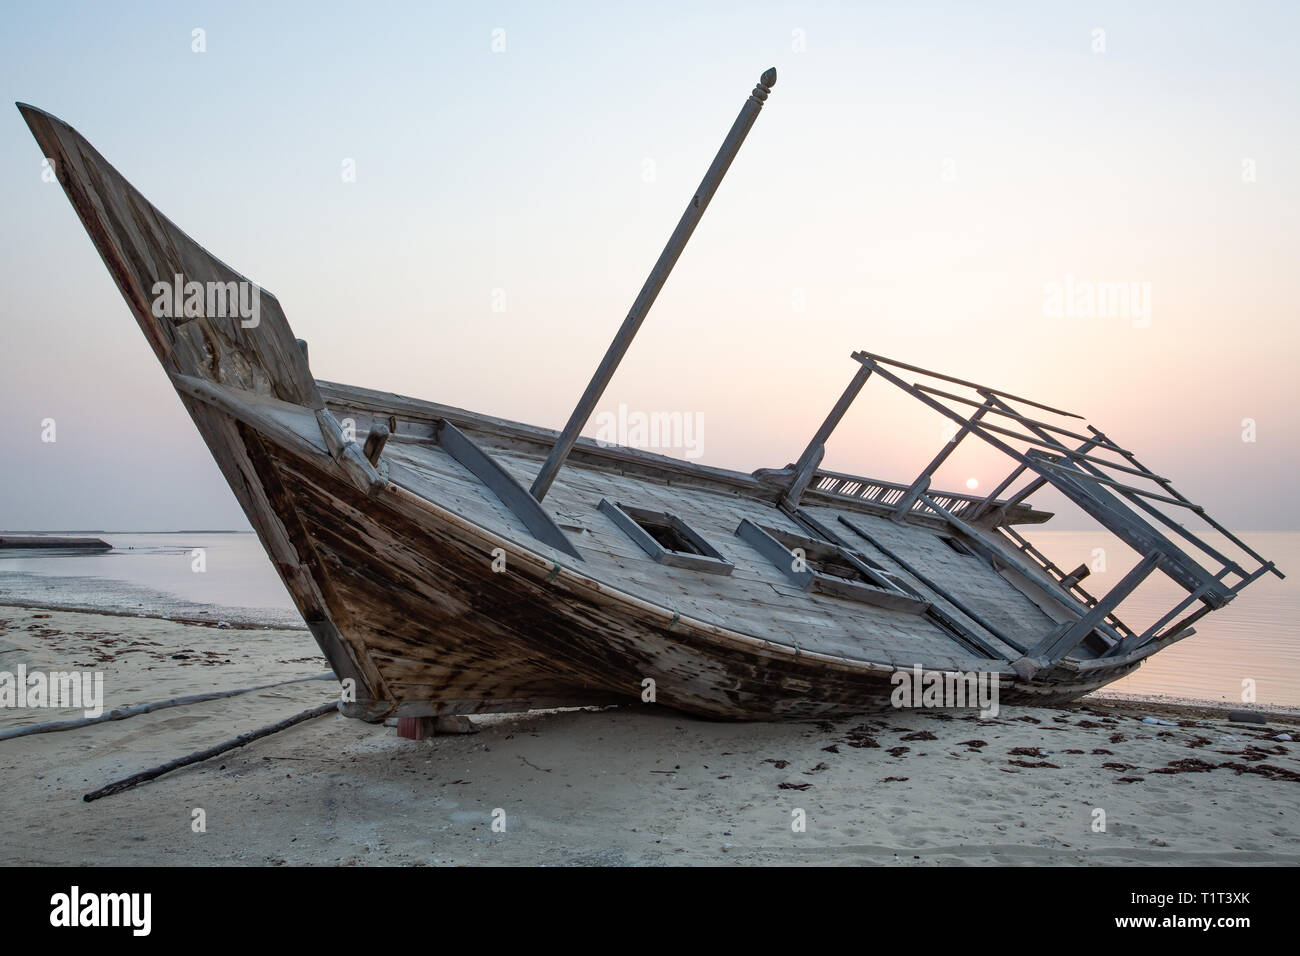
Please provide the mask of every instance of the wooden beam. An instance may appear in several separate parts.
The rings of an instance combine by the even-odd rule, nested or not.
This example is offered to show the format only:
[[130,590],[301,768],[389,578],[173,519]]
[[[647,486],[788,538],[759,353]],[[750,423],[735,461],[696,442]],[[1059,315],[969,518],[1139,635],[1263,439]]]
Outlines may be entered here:
[[296,678],[273,683],[222,691],[215,691],[178,697],[123,707],[92,717],[87,717],[15,727],[0,732],[0,741],[28,735],[71,730],[104,722],[117,721],[166,709],[218,700],[306,681],[339,680],[331,670],[314,676]]
[[[1048,431],[1095,445],[1101,442],[1098,438],[1093,438],[1053,425],[1023,416],[1003,403],[1003,407],[990,409],[995,414],[1010,418],[1028,426],[1035,426]],[[982,403],[973,399],[961,396],[918,382],[913,386],[929,394],[944,398],[974,407],[980,407]],[[1112,449],[1118,453],[1125,454],[1125,452],[1117,446]],[[984,391],[985,398],[996,393]]]
[[330,701],[268,726],[244,734],[210,748],[168,762],[152,769],[140,772],[116,781],[83,796],[84,802],[91,802],[134,787],[177,769],[203,761],[272,734],[277,733],[304,721],[338,711],[339,707],[338,701]]
[[[1139,477],[1148,478],[1159,483],[1163,480],[1158,476],[1142,472],[1132,467],[1090,456],[1083,452],[1071,450],[1046,434],[1030,435],[986,422],[980,427],[1032,445],[1047,447],[1074,461],[1085,461],[1097,466],[1102,466]],[[1199,507],[1188,503],[1187,507],[1195,508]],[[1146,494],[1155,494],[1148,492],[1138,492]],[[1164,500],[1173,500],[1157,496]],[[1038,430],[1031,426],[1031,430]]]
[[533,483],[530,494],[537,500],[542,500],[624,356],[735,157],[776,81],[776,69],[772,68],[765,72],[747,100],[632,306],[628,314]]
[[782,497],[781,504],[790,509],[797,508],[800,497],[806,488],[817,466],[823,458],[826,442],[871,375],[871,368],[860,365],[854,376],[803,452],[795,466],[794,473],[789,489]]
[[[1100,443],[1129,460],[1139,469],[1138,473],[1152,480],[1176,496],[1176,500],[1118,483],[1103,477],[1097,468],[1090,464],[1094,459],[1083,455],[1075,467],[1066,470],[1073,475],[1081,475],[1116,488],[1130,504],[1150,515],[1227,568],[1245,578],[1245,572],[1237,564],[1165,514],[1142,499],[1148,497],[1191,509],[1212,525],[1218,527],[1204,510],[1176,491],[1169,480],[1157,475],[1138,462],[1133,454],[1122,449],[1098,430],[1089,425],[1089,429],[1093,434],[1092,442]],[[1031,429],[1058,449],[1065,451],[1064,447],[1045,432],[1031,425]],[[1000,399],[997,404],[1004,409],[1015,411]]]
[[972,415],[969,419],[917,477],[897,506],[890,520],[900,524],[910,512],[921,494],[929,490],[931,476],[953,452],[964,437],[969,434],[975,424],[988,412],[994,409],[994,398],[990,397]]
[[1081,618],[1058,635],[1053,632],[1030,652],[1029,656],[1054,662],[1059,660],[1071,651],[1091,633],[1155,569],[1162,559],[1160,551],[1151,551],[1113,588],[1105,595]]
[[[913,566],[887,548],[857,524],[841,514],[839,521],[866,541],[874,548],[931,591],[996,638],[1020,653],[1025,653],[1026,649],[1023,645],[1005,634]],[[980,642],[984,649],[995,657],[1003,656],[986,643]]]
[[[1209,571],[1150,524],[1144,521],[1101,487],[1088,485],[1087,481],[1109,483],[1102,479],[1060,466],[1052,466],[1059,477],[1052,481],[1053,486],[1121,540],[1140,553],[1158,550],[1164,556],[1159,567],[1187,591],[1193,591],[1213,579]],[[1231,593],[1224,587],[1212,582],[1205,598],[1221,608],[1231,598]]]
[[1039,465],[1055,472],[1062,472],[1083,480],[1099,483],[1127,493],[1186,508],[1201,513],[1201,506],[1125,484],[1092,472],[1070,467],[1040,456],[1037,460]]
[[888,365],[967,387],[980,392],[986,392],[1016,400],[1055,414],[1083,420],[1083,416],[1062,410],[999,390],[894,360],[872,353],[861,351],[852,354],[860,361],[867,361]]
[[[1150,475],[1165,487],[1171,494],[1190,505],[1190,501],[1175,489],[1169,480],[1160,478],[1143,465],[1132,452],[1123,449],[1107,436],[1089,424],[1088,429],[1093,432],[1099,442],[1126,458],[1136,467]],[[1201,518],[1217,531],[1222,534],[1261,564],[1266,566],[1265,570],[1282,579],[1286,576],[1271,563],[1202,509],[1199,512]]]
[[1068,589],[1072,588],[1079,584],[1085,578],[1090,576],[1091,570],[1086,563],[1082,563],[1077,568],[1070,572],[1061,580],[1062,586]]
[[974,508],[969,517],[973,521],[981,517],[997,500],[999,495],[1003,494],[1027,469],[1026,465],[1020,464],[1001,482]]
[[437,432],[437,443],[452,457],[477,477],[525,526],[532,535],[540,541],[572,557],[583,560],[573,545],[551,516],[521,484],[492,457],[449,421],[441,420]]

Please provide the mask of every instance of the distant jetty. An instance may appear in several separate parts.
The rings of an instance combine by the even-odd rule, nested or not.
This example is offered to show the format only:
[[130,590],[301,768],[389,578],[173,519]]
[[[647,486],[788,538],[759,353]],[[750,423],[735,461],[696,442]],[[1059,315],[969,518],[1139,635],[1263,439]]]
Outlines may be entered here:
[[25,536],[5,535],[0,537],[0,550],[16,549],[31,550],[66,550],[89,551],[109,551],[113,546],[99,538],[87,537],[52,536]]

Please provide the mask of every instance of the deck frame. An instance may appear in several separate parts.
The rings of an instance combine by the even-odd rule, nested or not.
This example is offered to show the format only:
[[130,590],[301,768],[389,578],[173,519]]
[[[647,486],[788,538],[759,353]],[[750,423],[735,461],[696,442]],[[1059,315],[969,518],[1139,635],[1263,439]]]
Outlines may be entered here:
[[[851,356],[877,377],[894,385],[958,425],[960,438],[973,434],[1016,462],[1014,470],[972,509],[970,519],[986,527],[998,527],[1018,551],[1038,561],[1032,575],[1047,583],[1079,618],[1075,625],[1063,625],[1038,643],[1033,653],[1057,660],[1087,638],[1105,640],[1104,656],[1117,656],[1156,642],[1174,639],[1203,614],[1228,604],[1239,591],[1265,573],[1283,574],[1206,514],[1205,509],[1177,491],[1169,479],[1157,474],[1095,427],[1086,425],[1092,436],[1023,415],[1012,403],[1017,402],[1064,417],[1082,420],[1082,416],[1002,391],[860,350]],[[1078,585],[1083,575],[1063,572],[1005,523],[987,520],[999,510],[1016,506],[1032,492],[1050,484],[1142,556],[1137,566],[1105,597],[1095,598]],[[1115,612],[1148,573],[1157,567],[1183,587],[1190,595],[1140,636],[1123,625]],[[927,493],[930,476],[948,455],[942,451],[912,483],[894,518],[905,522],[922,506],[970,534],[979,534],[943,502]],[[1158,508],[1156,503],[1193,511],[1260,564],[1250,571]],[[972,389],[980,399],[969,398],[926,384],[909,382],[890,369],[901,369]],[[1153,526],[1149,518],[1171,530],[1221,566],[1217,571],[1207,568]],[[1106,469],[1154,483],[1158,491],[1121,482],[1107,476]],[[989,412],[1014,420],[1026,430],[1021,432],[982,420]],[[1160,631],[1176,614],[1199,600],[1205,607]],[[1006,559],[997,543],[976,537],[980,548],[992,548],[990,560]],[[1004,501],[997,500],[1029,471],[1036,476]],[[1056,436],[1083,439],[1084,444],[1071,450]],[[1121,463],[1088,452],[1097,450],[1124,458]],[[965,415],[947,403],[954,403],[976,410]],[[1022,451],[1007,443],[1007,439],[1031,446]],[[1235,575],[1239,580],[1228,584],[1226,576]]]

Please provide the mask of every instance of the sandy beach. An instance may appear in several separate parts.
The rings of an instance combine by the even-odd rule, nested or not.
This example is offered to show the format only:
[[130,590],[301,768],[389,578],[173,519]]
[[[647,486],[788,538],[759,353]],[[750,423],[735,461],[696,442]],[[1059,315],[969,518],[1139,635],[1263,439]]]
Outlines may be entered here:
[[[1275,738],[1300,731],[1295,715],[1272,716],[1267,726],[1229,723],[1223,710],[1096,698],[1068,710],[1003,707],[996,719],[928,711],[890,711],[847,720],[725,725],[647,706],[473,718],[480,732],[411,742],[391,728],[328,715],[142,786],[89,804],[81,796],[110,781],[207,747],[332,699],[337,685],[316,680],[59,733],[39,734],[0,742],[1,807],[8,829],[0,864],[458,865],[463,864],[871,864],[913,866],[944,864],[1300,864],[1300,762],[1295,743]],[[103,672],[107,709],[191,694],[311,676],[327,668],[306,630],[224,628],[145,618],[0,606],[0,670],[93,668]],[[81,716],[81,712],[32,708],[4,711],[0,729]],[[191,829],[194,809],[205,811],[206,833]],[[493,831],[494,811],[504,812],[505,832]]]

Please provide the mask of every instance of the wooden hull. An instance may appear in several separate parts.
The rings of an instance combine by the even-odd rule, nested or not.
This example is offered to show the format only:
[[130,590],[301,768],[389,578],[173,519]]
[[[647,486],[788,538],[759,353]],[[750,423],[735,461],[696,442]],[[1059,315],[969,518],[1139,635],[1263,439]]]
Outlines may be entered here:
[[[643,699],[647,679],[653,681],[655,702],[710,718],[750,720],[851,714],[890,706],[895,666],[804,652],[688,619],[573,573],[485,534],[439,508],[400,494],[372,499],[302,459],[274,451],[254,439],[254,460],[280,512],[295,515],[334,628],[364,661],[371,695],[343,708],[347,714],[373,720],[389,716],[462,714]],[[1044,704],[1070,700],[1133,671],[1136,661],[1091,668],[1074,665],[1032,681],[1021,680],[1009,667],[999,673],[999,701]],[[506,548],[508,573],[491,571],[491,551]]]

